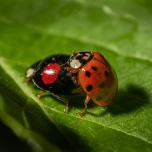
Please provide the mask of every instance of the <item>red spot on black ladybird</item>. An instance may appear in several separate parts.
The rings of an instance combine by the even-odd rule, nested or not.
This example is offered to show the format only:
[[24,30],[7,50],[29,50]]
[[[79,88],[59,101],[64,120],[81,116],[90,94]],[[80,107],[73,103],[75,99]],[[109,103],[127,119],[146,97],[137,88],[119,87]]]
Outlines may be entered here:
[[49,64],[46,66],[44,68],[42,72],[41,77],[42,80],[45,85],[53,84],[57,79],[60,71],[60,67],[59,64],[53,63],[55,64]]
[[86,71],[85,74],[88,78],[89,77],[91,76],[91,73],[88,71]]
[[93,86],[92,85],[88,85],[86,88],[87,91],[89,92],[93,90]]

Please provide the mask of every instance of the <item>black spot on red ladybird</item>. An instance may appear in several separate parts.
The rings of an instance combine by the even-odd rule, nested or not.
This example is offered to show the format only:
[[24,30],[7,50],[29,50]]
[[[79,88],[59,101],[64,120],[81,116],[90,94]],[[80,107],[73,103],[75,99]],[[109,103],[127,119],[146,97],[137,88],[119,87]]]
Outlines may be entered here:
[[91,70],[97,71],[98,69],[98,68],[94,66],[90,67],[93,69]]
[[85,74],[88,78],[89,77],[91,76],[91,73],[88,71],[86,71]]
[[89,92],[93,90],[93,86],[92,85],[88,85],[86,88],[87,91]]

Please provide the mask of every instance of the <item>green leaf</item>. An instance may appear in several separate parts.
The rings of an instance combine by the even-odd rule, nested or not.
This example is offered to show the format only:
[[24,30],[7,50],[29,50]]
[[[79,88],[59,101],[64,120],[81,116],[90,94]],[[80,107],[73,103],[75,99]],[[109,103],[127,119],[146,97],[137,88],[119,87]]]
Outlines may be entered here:
[[[148,152],[152,151],[152,125],[151,121],[152,105],[152,83],[151,79],[152,71],[151,67],[152,65],[152,27],[152,2],[145,0],[101,0],[72,0],[14,0],[1,0],[0,5],[0,82],[0,117],[1,121],[11,128],[16,135],[30,144],[34,151],[65,151],[69,150],[84,151],[100,151],[107,152],[111,151],[126,152],[144,151]],[[67,114],[63,113],[64,104],[49,96],[39,100],[35,95],[38,91],[24,82],[25,78],[24,74],[27,67],[36,61],[52,54],[62,53],[71,54],[74,50],[99,50],[108,60],[114,68],[118,76],[119,88],[118,96],[115,104],[106,109],[91,104],[86,115],[83,119],[77,115],[82,109],[84,99],[80,98],[75,103],[71,103],[71,111]]]

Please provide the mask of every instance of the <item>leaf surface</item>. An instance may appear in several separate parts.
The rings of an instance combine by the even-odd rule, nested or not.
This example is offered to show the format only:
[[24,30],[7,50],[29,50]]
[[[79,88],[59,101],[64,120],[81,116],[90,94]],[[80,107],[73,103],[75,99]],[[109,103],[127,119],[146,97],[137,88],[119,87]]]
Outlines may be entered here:
[[[114,1],[110,0],[97,0],[93,1],[89,0],[72,0],[74,1],[66,0],[29,0],[25,1],[21,0],[7,1],[1,0],[0,5],[0,94],[0,119],[16,133],[20,137],[30,143],[35,151],[65,151],[71,149],[86,151],[115,151],[134,152],[143,150],[147,152],[152,150],[152,125],[151,121],[152,105],[152,83],[151,79],[152,71],[152,43],[151,45],[152,35],[151,23],[152,7],[151,3],[147,0],[118,0]],[[36,61],[52,54],[60,54],[62,53],[71,54],[74,50],[99,50],[108,60],[114,68],[118,76],[119,88],[118,96],[115,104],[106,109],[92,105],[88,108],[88,112],[86,116],[81,118],[76,114],[82,110],[83,102],[81,98],[73,104],[72,103],[70,112],[66,115],[63,111],[64,105],[53,98],[49,96],[39,100],[35,95],[38,91],[24,82],[25,78],[24,74],[27,67]]]

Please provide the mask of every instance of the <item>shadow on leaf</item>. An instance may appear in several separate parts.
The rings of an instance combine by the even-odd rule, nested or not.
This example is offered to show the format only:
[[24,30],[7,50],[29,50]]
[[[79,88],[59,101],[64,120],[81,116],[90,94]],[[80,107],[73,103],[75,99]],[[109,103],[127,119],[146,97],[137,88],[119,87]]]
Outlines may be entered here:
[[[91,152],[92,150],[93,149],[89,146],[90,145],[86,143],[85,139],[83,139],[83,138],[80,134],[79,136],[79,132],[77,132],[72,128],[71,128],[68,126],[66,126],[62,124],[60,124],[60,130],[62,130],[62,132],[66,138],[69,143],[69,145],[65,145],[66,147],[65,151],[72,152]],[[72,148],[70,146],[71,144]]]
[[149,103],[149,96],[147,92],[146,93],[145,89],[139,86],[135,85],[128,85],[127,89],[123,90],[120,89],[118,93],[118,95],[115,103],[108,108],[108,111],[113,114],[118,114],[127,113],[135,110],[143,106],[144,106]]
[[[108,112],[109,112],[116,115],[118,114],[127,113],[135,110],[149,103],[149,96],[145,89],[141,87],[136,85],[131,84],[125,89],[120,89],[118,92],[118,94],[116,100],[114,104],[108,107],[101,107],[100,106],[101,110],[97,109],[92,112],[92,110],[90,111],[88,110],[97,107],[97,106],[93,101],[89,102],[88,107],[87,115],[88,114],[96,117],[100,117],[104,115]],[[69,108],[70,106],[69,112],[74,107],[78,107],[76,108],[80,109],[80,113],[82,111],[84,107],[85,95],[76,95],[78,96],[72,95],[74,96],[64,96],[65,100],[68,101],[69,101]],[[60,102],[61,103],[64,105],[64,101],[62,101],[59,99],[58,99]],[[52,98],[57,99],[56,97],[49,95]]]

